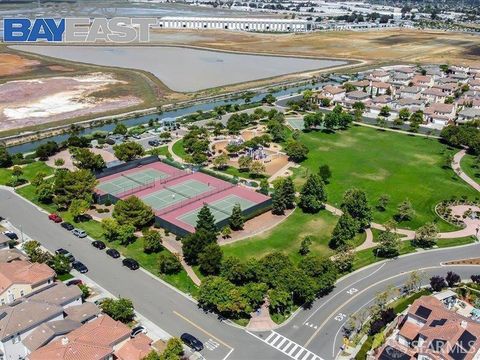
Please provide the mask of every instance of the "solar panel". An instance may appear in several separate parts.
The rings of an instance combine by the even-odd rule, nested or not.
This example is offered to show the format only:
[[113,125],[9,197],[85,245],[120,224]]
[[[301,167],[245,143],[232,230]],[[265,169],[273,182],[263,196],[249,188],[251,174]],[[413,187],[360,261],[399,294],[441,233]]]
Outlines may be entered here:
[[431,314],[432,310],[427,308],[423,306],[419,306],[415,313],[415,315],[419,316],[424,319],[428,319],[429,315]]
[[471,347],[475,342],[477,339],[475,336],[466,330],[465,330],[458,340],[457,344],[458,343],[461,346],[467,351],[469,351]]
[[431,322],[430,327],[442,326],[443,325],[446,323],[447,319],[436,319]]
[[455,360],[462,360],[466,357],[467,353],[468,352],[463,349],[457,344],[455,344],[455,345],[449,353],[450,356]]
[[410,360],[410,356],[397,349],[390,346],[386,346],[383,351],[379,356],[379,360]]
[[446,341],[447,340],[439,339],[435,339],[431,341],[429,348],[434,351],[439,352],[440,352],[442,347],[445,345]]

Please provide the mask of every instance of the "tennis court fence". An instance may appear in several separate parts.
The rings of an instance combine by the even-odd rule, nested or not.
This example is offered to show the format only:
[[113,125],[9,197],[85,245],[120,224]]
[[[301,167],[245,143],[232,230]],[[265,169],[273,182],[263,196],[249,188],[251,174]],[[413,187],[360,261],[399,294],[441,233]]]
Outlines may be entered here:
[[225,185],[211,190],[192,197],[181,201],[166,208],[155,213],[159,216],[165,215],[174,211],[180,208],[188,205],[211,196],[222,192],[237,186],[233,184],[229,183]]

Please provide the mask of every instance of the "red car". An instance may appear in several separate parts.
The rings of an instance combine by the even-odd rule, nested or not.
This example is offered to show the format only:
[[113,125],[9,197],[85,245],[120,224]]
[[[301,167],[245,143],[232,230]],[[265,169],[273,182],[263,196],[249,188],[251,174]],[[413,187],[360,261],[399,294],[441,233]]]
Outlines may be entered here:
[[48,218],[56,223],[60,223],[64,220],[61,217],[54,213],[53,213],[49,215]]

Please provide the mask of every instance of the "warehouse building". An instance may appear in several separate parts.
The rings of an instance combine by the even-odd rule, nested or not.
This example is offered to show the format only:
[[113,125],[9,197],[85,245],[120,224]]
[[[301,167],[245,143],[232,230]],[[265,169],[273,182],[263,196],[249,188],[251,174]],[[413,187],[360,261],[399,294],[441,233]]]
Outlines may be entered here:
[[310,22],[305,20],[283,19],[261,18],[232,18],[210,17],[163,17],[159,19],[158,27],[168,29],[221,29],[243,31],[272,32],[301,32],[310,31],[312,27]]

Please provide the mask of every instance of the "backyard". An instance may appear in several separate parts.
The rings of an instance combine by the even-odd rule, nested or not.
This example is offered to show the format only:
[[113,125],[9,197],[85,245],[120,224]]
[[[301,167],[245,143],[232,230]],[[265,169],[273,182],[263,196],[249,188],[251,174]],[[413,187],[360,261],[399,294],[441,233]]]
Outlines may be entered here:
[[[353,187],[364,190],[373,209],[374,221],[383,223],[391,219],[397,212],[397,206],[406,199],[410,201],[415,212],[413,220],[400,222],[399,227],[415,229],[430,221],[435,221],[440,231],[454,230],[453,226],[441,220],[434,212],[435,205],[446,199],[465,196],[471,199],[478,197],[478,193],[457,176],[450,167],[443,167],[448,152],[452,154],[458,150],[449,148],[435,139],[405,135],[358,126],[334,133],[314,132],[301,134],[301,140],[310,150],[308,157],[294,173],[296,186],[301,186],[310,172],[317,172],[320,165],[328,164],[333,174],[327,186],[328,203],[340,208],[344,192]],[[388,195],[390,200],[385,211],[378,211],[376,207],[379,197],[384,194]]]

